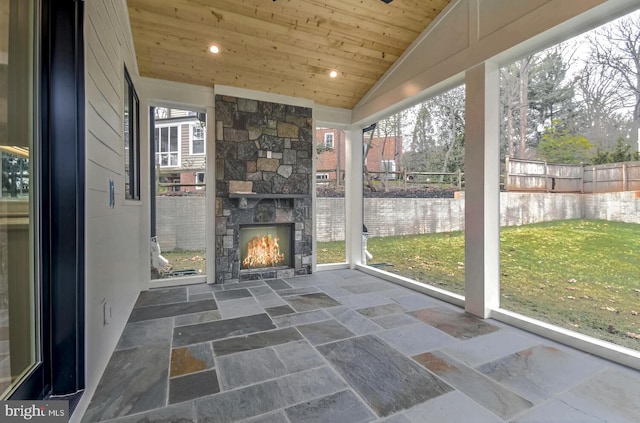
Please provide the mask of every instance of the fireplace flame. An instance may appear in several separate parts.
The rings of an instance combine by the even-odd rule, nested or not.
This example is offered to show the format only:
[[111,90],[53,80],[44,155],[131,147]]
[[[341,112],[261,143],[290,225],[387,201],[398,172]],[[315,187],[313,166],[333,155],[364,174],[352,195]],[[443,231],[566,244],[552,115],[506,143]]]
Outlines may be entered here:
[[247,243],[248,247],[248,252],[246,257],[242,262],[243,267],[268,267],[277,265],[283,262],[285,254],[280,252],[280,247],[278,242],[280,237],[270,235],[263,236],[259,235],[254,237]]

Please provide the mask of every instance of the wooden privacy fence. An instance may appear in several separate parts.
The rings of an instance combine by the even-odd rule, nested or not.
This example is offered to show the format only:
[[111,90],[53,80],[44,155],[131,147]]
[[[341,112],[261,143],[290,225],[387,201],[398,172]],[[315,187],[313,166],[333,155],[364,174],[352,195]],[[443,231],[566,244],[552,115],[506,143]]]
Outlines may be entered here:
[[540,161],[507,158],[505,164],[505,191],[528,191],[551,192],[580,193],[602,193],[640,190],[640,162],[630,162],[610,163],[598,165],[583,165],[551,163]]

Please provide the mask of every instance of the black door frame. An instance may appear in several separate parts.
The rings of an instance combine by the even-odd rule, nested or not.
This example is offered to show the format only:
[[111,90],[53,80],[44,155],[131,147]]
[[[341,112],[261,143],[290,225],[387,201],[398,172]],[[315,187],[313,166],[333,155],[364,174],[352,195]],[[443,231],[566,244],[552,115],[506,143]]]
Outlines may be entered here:
[[85,339],[84,334],[85,292],[85,133],[84,60],[84,43],[83,32],[84,4],[82,0],[64,1],[42,0],[38,2],[40,19],[36,24],[40,29],[39,68],[37,72],[39,83],[39,103],[34,106],[38,109],[40,137],[36,140],[40,148],[40,192],[38,216],[40,245],[36,246],[36,258],[40,271],[39,289],[40,293],[41,361],[30,375],[14,392],[10,399],[40,399],[46,397],[79,397],[85,386]]

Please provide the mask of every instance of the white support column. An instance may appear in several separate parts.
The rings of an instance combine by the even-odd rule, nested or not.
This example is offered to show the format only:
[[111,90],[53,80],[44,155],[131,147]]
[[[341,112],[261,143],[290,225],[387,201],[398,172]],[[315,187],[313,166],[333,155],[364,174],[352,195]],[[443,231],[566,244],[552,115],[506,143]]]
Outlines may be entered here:
[[357,264],[362,264],[362,232],[363,218],[362,214],[363,206],[363,153],[362,130],[358,128],[356,129],[349,129],[345,131],[345,197],[346,227],[345,238],[346,258],[347,262],[353,270]]
[[489,317],[491,310],[498,307],[500,294],[499,275],[500,256],[499,251],[500,200],[499,125],[498,109],[499,101],[499,75],[497,65],[490,63],[484,63],[466,71],[465,191],[465,308],[468,313],[484,318]]
[[205,245],[206,267],[206,282],[209,284],[215,284],[216,244],[215,236],[216,204],[216,175],[215,144],[217,127],[215,117],[215,107],[210,106],[206,108],[206,159],[206,166],[205,181],[206,185],[205,202]]

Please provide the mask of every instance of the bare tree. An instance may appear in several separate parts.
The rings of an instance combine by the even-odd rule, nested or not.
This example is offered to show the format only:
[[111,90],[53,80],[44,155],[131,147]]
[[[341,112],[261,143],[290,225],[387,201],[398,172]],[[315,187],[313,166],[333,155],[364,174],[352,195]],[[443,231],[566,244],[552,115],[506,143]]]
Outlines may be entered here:
[[588,38],[592,53],[589,62],[591,66],[599,67],[599,73],[602,77],[611,79],[613,88],[617,86],[616,93],[625,106],[630,108],[632,112],[633,130],[633,136],[638,138],[640,126],[640,12],[635,12],[596,30],[593,35]]

